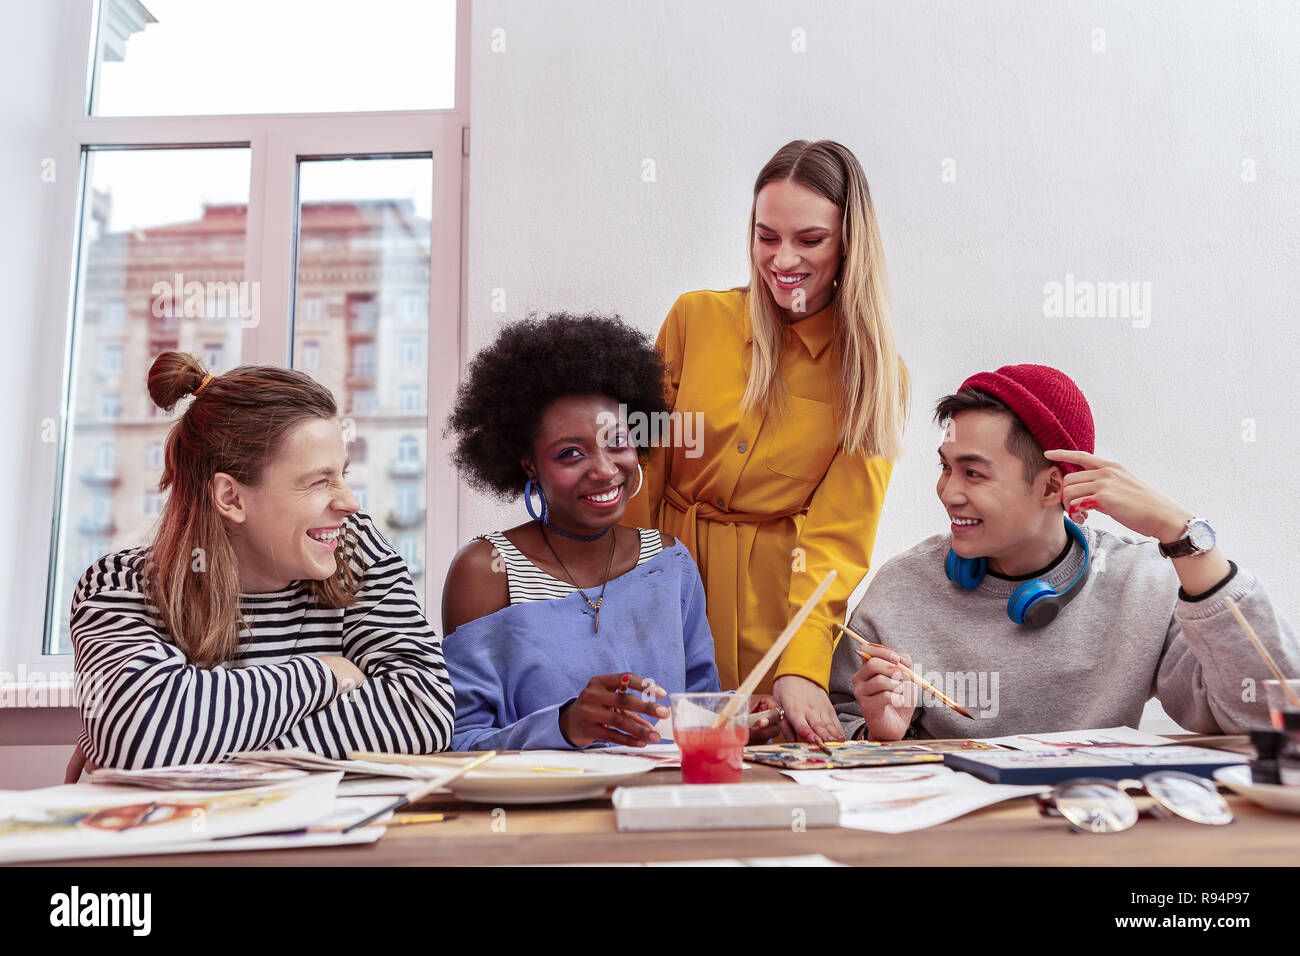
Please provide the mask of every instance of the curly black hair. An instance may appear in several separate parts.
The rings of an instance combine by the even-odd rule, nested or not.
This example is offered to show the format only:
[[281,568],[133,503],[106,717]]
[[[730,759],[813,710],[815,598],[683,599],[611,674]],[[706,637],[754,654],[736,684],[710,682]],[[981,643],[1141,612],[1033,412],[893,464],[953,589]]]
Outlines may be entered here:
[[[443,435],[456,438],[452,458],[462,476],[473,488],[506,499],[518,497],[527,478],[520,461],[532,453],[532,444],[544,412],[557,400],[572,395],[599,394],[627,406],[628,412],[652,416],[669,412],[665,395],[666,368],[647,335],[625,324],[617,315],[553,313],[541,319],[533,315],[507,326],[471,360]],[[643,461],[650,453],[648,446],[636,449]]]

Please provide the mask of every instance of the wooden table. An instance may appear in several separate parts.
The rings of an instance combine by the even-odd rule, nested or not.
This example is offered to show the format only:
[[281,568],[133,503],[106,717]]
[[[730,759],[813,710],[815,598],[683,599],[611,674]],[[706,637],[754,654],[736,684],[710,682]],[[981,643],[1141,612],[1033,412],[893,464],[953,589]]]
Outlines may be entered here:
[[[1141,818],[1135,827],[1123,833],[1101,835],[1074,833],[1063,819],[1040,817],[1032,797],[1000,803],[930,829],[896,835],[840,828],[789,830],[731,830],[618,832],[609,799],[533,807],[504,807],[504,815],[487,805],[458,802],[448,794],[420,802],[418,809],[443,809],[459,815],[451,821],[393,827],[375,844],[332,848],[146,856],[78,861],[75,866],[396,866],[655,862],[822,854],[843,864],[902,866],[1295,866],[1300,857],[1300,817],[1266,810],[1239,796],[1228,794],[1237,822],[1220,828],[1177,819]],[[680,770],[661,768],[636,778],[634,785],[680,784]],[[744,773],[746,782],[789,781],[773,768],[753,766]]]

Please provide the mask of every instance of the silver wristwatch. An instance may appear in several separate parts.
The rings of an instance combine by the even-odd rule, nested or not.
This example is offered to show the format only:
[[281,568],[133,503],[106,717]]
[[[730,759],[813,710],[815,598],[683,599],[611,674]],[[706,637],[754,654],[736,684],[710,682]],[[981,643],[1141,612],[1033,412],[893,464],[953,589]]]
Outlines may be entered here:
[[1214,530],[1204,518],[1192,518],[1188,522],[1184,536],[1171,544],[1159,543],[1160,553],[1169,558],[1179,558],[1206,553],[1214,548],[1216,539]]

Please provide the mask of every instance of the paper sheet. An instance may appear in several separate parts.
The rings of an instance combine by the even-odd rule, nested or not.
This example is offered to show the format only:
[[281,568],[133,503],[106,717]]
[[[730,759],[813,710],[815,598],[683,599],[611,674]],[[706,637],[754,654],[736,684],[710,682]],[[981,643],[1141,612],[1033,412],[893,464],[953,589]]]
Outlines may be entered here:
[[1051,788],[1043,786],[1018,786],[989,784],[969,775],[936,764],[919,764],[908,766],[835,770],[782,771],[801,785],[812,786],[832,792],[840,806],[840,826],[886,833],[903,833],[941,824],[977,809],[1005,800],[1031,795]]
[[145,790],[135,787],[76,784],[26,791],[0,791],[0,862],[157,852],[158,846],[305,828],[330,816],[335,810],[336,789],[341,773],[316,774],[282,784],[222,792]]
[[616,746],[593,748],[587,752],[595,754],[605,754],[638,757],[652,761],[657,766],[668,768],[680,767],[680,751],[675,743],[662,743],[658,744],[649,744],[642,748],[626,746]]
[[[386,795],[395,796],[405,795],[413,786],[412,781],[406,778],[378,777],[365,775],[355,776],[347,774],[338,786],[337,794],[340,798],[348,797]],[[431,792],[435,794],[446,794],[452,791],[445,787]]]
[[168,855],[207,852],[296,849],[309,847],[338,846],[374,843],[387,831],[385,826],[365,826],[346,834],[337,831],[329,832],[304,831],[276,834],[265,834],[209,840],[143,845],[126,852],[121,847],[67,848],[56,855],[41,856],[41,860],[65,859],[69,860],[140,855]]
[[[336,797],[333,810],[328,816],[310,825],[307,830],[311,832],[322,832],[339,831],[369,816],[394,802],[392,795],[354,795]],[[392,810],[375,819],[377,823],[386,823],[392,819]]]
[[1023,750],[1042,750],[1058,747],[1062,748],[1077,747],[1146,747],[1168,745],[1177,741],[1124,726],[1110,728],[1066,731],[1047,733],[1033,733],[983,739],[983,742]]
[[350,759],[340,760],[324,757],[299,748],[290,749],[241,752],[233,754],[231,758],[253,765],[295,768],[310,771],[342,771],[349,774],[364,774],[370,776],[400,777],[412,780],[428,780],[444,774],[448,767],[416,763],[384,763]]
[[209,791],[241,789],[306,777],[306,771],[288,768],[274,768],[229,762],[161,767],[138,770],[125,770],[105,768],[88,772],[89,783],[105,785],[125,785],[143,787],[153,790],[204,790]]
[[[642,748],[623,746],[614,746],[589,749],[587,753],[637,757],[651,761],[658,767],[669,769],[680,768],[680,750],[675,743],[649,744]],[[742,771],[749,771],[753,766],[747,762],[742,764]]]

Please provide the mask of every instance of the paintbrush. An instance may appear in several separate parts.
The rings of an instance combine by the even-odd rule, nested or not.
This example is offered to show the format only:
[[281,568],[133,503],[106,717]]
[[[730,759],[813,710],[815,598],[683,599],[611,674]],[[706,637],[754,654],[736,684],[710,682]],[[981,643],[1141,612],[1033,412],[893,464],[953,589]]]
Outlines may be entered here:
[[741,705],[741,701],[751,694],[779,657],[836,577],[837,572],[831,569],[825,578],[796,614],[791,619],[785,629],[741,684],[737,692],[726,704],[713,725],[714,730],[723,727]]
[[462,765],[409,791],[405,795],[346,828],[341,832],[348,833],[357,828],[365,825],[385,814],[417,801],[465,774],[476,767],[488,762],[496,756],[496,751],[488,751],[479,757]]
[[1284,692],[1294,707],[1300,709],[1300,699],[1291,687],[1289,682],[1283,675],[1269,652],[1260,640],[1231,597],[1226,597],[1225,601],[1238,622],[1280,684]]
[[[953,710],[970,719],[975,719],[967,710],[900,661],[893,664],[911,680]],[[887,649],[880,645],[869,642],[846,626],[837,623],[833,625],[849,637],[868,648]],[[877,656],[858,647],[857,652],[864,661]]]
[[[375,763],[388,763],[411,766],[416,765],[428,765],[434,767],[452,769],[464,765],[470,758],[451,757],[440,755],[416,755],[358,751],[352,751],[349,755],[349,759]],[[534,765],[526,768],[518,766],[485,767],[482,772],[515,775],[525,771],[536,773],[584,773],[584,769],[580,767],[561,767],[545,765]]]

